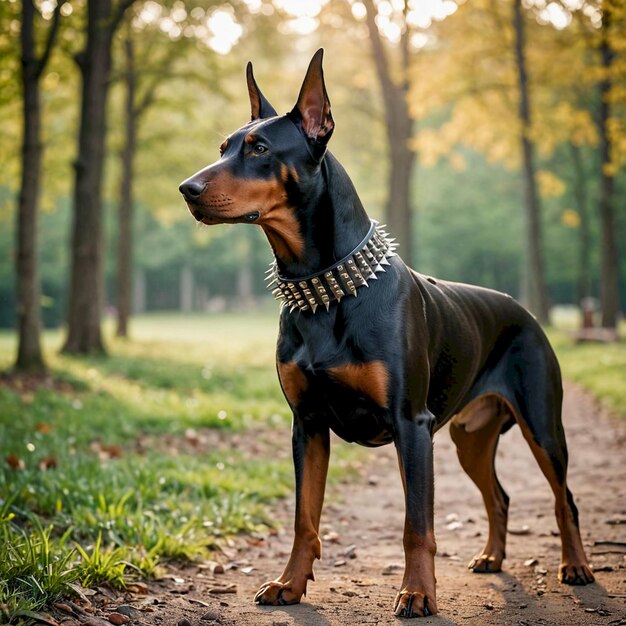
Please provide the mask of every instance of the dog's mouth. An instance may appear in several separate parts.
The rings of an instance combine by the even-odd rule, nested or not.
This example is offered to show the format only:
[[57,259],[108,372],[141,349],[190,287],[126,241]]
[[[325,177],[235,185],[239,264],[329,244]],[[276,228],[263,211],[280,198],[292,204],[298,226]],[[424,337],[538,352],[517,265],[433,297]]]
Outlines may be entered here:
[[190,212],[197,221],[206,225],[214,225],[224,223],[254,223],[260,218],[260,211],[254,211],[243,214],[239,216],[231,217],[207,214],[198,207],[192,203],[189,199],[185,198]]

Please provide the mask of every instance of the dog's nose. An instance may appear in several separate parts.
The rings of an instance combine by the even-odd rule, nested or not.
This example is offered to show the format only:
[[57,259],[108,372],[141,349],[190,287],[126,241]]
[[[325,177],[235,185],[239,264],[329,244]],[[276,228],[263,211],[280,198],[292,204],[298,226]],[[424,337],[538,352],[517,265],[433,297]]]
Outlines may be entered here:
[[197,199],[202,193],[206,187],[206,183],[202,183],[191,180],[185,180],[179,187],[179,191],[186,197],[192,199]]

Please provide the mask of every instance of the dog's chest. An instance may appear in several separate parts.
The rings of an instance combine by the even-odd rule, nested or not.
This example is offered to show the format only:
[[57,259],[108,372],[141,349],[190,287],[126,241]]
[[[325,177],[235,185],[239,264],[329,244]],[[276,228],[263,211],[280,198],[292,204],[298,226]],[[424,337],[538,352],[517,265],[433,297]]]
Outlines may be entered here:
[[388,394],[386,373],[381,363],[377,362],[351,364],[323,370],[305,372],[308,387],[298,408],[301,414],[311,418],[324,420],[337,435],[346,441],[375,446],[391,441],[387,394]]
[[348,441],[369,445],[379,445],[391,441],[389,411],[391,382],[387,362],[373,351],[367,350],[351,333],[344,331],[338,341],[333,334],[325,333],[304,340],[288,342],[289,350],[283,345],[279,352],[278,370],[283,389],[290,404],[299,415],[306,418],[324,420],[337,435]]

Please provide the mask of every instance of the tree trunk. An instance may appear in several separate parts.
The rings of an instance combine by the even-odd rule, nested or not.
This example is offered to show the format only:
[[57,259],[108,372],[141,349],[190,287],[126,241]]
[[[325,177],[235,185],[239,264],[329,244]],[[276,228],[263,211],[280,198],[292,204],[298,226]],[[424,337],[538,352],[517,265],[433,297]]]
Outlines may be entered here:
[[111,0],[89,0],[87,6],[87,41],[85,50],[78,54],[76,59],[81,71],[82,83],[82,93],[78,156],[75,165],[75,181],[68,311],[68,335],[62,351],[66,353],[105,353],[101,330],[101,318],[104,294],[103,261],[102,184],[105,149],[106,123],[106,106],[111,66],[111,50],[113,34],[125,9],[131,4],[131,0],[121,0],[114,16]]
[[414,133],[414,122],[410,115],[407,98],[409,89],[408,73],[409,67],[409,34],[406,22],[407,2],[404,3],[404,30],[400,44],[402,77],[399,83],[393,81],[382,41],[375,20],[377,10],[372,0],[365,0],[364,4],[367,10],[366,18],[371,46],[383,98],[385,113],[385,121],[389,152],[388,192],[385,210],[385,219],[392,235],[398,241],[401,256],[410,265],[413,261],[413,213],[411,203],[411,185],[416,153],[408,145]]
[[189,313],[193,311],[194,297],[194,279],[193,268],[186,264],[181,267],[180,276],[180,310],[185,313]]
[[601,236],[602,248],[600,286],[602,317],[602,327],[616,329],[617,319],[619,308],[619,265],[617,245],[615,236],[614,197],[614,177],[611,167],[611,139],[607,127],[611,113],[609,96],[612,85],[611,73],[614,55],[609,39],[609,30],[611,23],[610,7],[605,2],[602,23],[602,38],[600,48],[601,58],[604,75],[599,84],[600,108],[598,121],[600,140],[600,194],[599,205],[601,221]]
[[580,220],[579,231],[579,256],[578,279],[578,300],[580,304],[591,296],[591,269],[590,265],[591,249],[591,238],[585,174],[580,148],[572,143],[570,143],[570,150],[572,158],[574,178],[573,184],[574,190],[574,196]]
[[132,285],[132,314],[139,314],[145,312],[147,307],[146,300],[146,272],[142,268],[135,270]]
[[23,0],[22,7],[21,52],[22,56],[23,119],[22,170],[17,220],[16,288],[18,340],[18,352],[15,364],[15,370],[23,372],[42,372],[46,369],[42,354],[40,338],[40,285],[37,260],[37,229],[38,213],[37,208],[39,192],[42,152],[40,133],[40,122],[41,118],[39,89],[40,63],[36,57],[34,29],[35,10],[32,0]]
[[117,275],[117,327],[116,334],[120,337],[128,337],[128,323],[131,312],[132,288],[132,238],[133,204],[132,188],[134,155],[136,150],[137,120],[135,109],[136,75],[135,75],[133,42],[129,33],[125,41],[126,63],[126,91],[125,123],[126,129],[124,146],[122,152],[122,167],[120,189],[118,244]]
[[515,47],[520,101],[519,106],[519,117],[521,129],[521,145],[523,164],[525,223],[525,256],[523,275],[528,308],[534,313],[540,323],[547,324],[549,319],[548,301],[545,282],[545,270],[542,240],[541,211],[535,177],[534,154],[534,147],[529,135],[531,124],[531,116],[525,55],[525,36],[521,0],[514,0],[514,9],[513,24],[515,36]]

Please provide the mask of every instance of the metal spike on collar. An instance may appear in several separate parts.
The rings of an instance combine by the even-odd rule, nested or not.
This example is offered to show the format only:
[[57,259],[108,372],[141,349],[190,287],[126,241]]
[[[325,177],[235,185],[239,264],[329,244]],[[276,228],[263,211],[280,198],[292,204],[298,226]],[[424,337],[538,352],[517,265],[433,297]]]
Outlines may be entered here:
[[370,228],[366,236],[352,252],[334,265],[314,274],[302,277],[287,278],[280,275],[276,261],[273,261],[268,270],[266,279],[268,288],[276,287],[271,291],[276,299],[281,301],[281,307],[289,307],[290,313],[297,310],[314,314],[321,305],[329,312],[331,303],[339,302],[347,295],[357,296],[357,290],[362,287],[369,287],[369,281],[378,279],[377,274],[386,272],[385,267],[390,265],[388,259],[396,255],[395,250],[398,245],[375,220],[371,220]]

